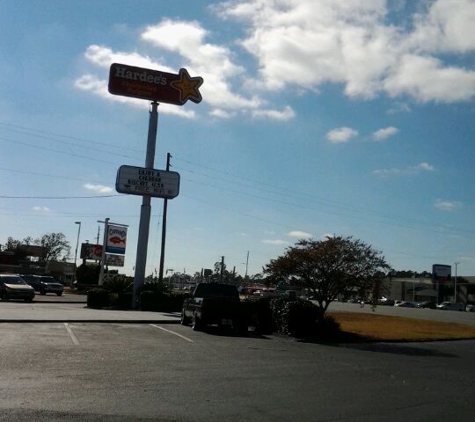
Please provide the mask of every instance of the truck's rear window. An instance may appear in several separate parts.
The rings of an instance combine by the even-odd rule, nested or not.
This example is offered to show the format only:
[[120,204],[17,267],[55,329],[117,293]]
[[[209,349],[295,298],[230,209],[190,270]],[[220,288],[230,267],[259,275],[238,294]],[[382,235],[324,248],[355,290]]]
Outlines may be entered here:
[[200,297],[223,298],[228,298],[239,299],[239,294],[237,288],[234,286],[230,285],[211,283],[206,284],[199,284],[196,288],[194,294],[195,297]]

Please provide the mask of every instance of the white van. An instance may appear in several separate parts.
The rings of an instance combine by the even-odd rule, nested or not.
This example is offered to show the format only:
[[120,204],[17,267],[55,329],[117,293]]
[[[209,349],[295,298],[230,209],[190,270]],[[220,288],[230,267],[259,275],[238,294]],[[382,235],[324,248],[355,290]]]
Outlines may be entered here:
[[463,303],[459,302],[442,302],[441,304],[437,305],[437,309],[447,310],[460,311],[464,311],[465,309],[465,307]]

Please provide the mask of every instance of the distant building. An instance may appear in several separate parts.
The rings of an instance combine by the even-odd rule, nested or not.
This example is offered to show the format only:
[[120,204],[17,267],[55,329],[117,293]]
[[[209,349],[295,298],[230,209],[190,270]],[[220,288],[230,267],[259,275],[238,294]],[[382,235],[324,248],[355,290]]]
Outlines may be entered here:
[[[419,302],[424,301],[437,302],[437,287],[433,282],[431,278],[425,277],[412,278],[410,277],[387,277],[383,284],[387,297],[394,300],[410,301]],[[457,298],[454,298],[455,289],[454,282],[454,276],[450,282],[439,285],[439,289],[443,289],[442,293],[445,300],[460,302],[475,302],[475,276],[468,276],[466,277],[459,277],[457,281]]]

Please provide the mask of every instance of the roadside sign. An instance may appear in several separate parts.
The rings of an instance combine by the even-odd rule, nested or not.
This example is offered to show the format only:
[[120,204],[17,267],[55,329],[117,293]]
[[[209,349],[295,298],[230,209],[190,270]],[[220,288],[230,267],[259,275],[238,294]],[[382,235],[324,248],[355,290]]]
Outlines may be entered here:
[[451,281],[451,266],[449,265],[434,264],[432,270],[433,275],[433,279],[436,281],[443,282]]
[[177,105],[183,105],[189,100],[197,103],[201,102],[202,98],[199,88],[203,83],[202,77],[191,77],[186,69],[180,69],[179,74],[175,74],[154,70],[136,67],[123,64],[113,63],[110,68],[108,89],[111,94]]
[[127,227],[121,226],[117,226],[110,224],[107,227],[106,252],[106,253],[119,254],[125,254],[126,244],[127,231]]
[[107,254],[106,255],[106,264],[107,266],[124,267],[125,261],[125,255]]
[[139,195],[147,195],[153,197],[168,199],[172,199],[179,195],[180,176],[177,172],[136,167],[123,165],[118,169],[116,183],[116,191],[120,193]]
[[101,260],[102,258],[102,245],[85,243],[82,243],[81,246],[80,258],[82,259],[97,260]]

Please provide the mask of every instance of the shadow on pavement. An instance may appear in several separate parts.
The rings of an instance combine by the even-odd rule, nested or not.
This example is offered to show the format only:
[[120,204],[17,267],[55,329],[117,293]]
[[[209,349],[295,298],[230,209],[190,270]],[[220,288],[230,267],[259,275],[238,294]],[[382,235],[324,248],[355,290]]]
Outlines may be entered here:
[[412,345],[406,345],[386,343],[371,343],[363,344],[349,344],[339,345],[342,347],[358,350],[380,353],[386,353],[399,355],[416,356],[436,357],[453,358],[457,358],[458,356],[454,354],[441,352],[436,350],[417,347]]

